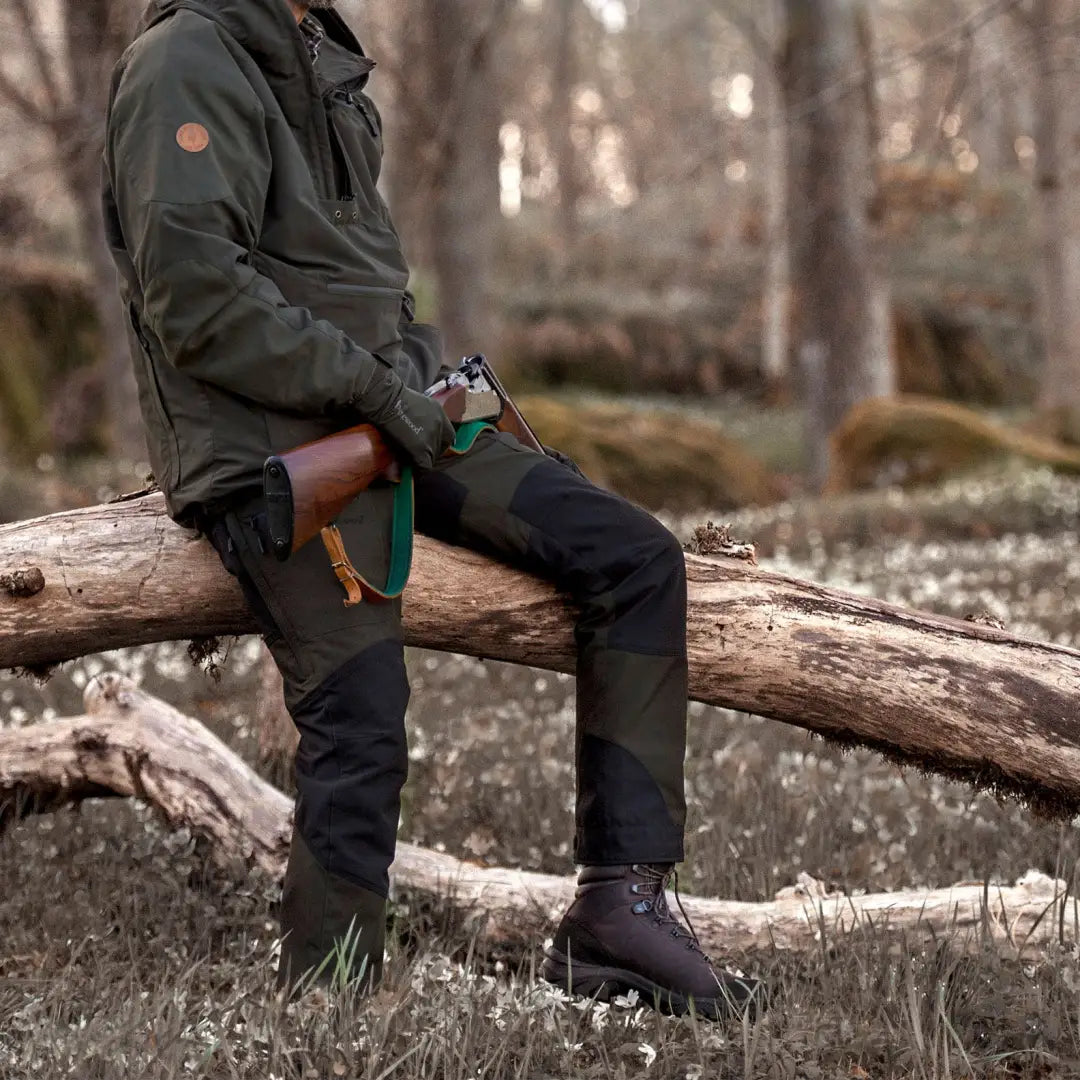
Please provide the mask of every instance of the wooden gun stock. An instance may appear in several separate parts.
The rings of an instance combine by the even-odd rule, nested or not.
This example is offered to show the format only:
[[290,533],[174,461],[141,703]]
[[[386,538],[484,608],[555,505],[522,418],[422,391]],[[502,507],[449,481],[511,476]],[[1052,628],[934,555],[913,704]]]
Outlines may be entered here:
[[[400,471],[393,452],[373,425],[363,423],[268,458],[264,467],[264,487],[267,503],[268,527],[275,556],[283,560],[317,536],[363,491],[380,479],[398,481]],[[467,390],[460,385],[434,395],[454,423],[460,422],[465,410]]]

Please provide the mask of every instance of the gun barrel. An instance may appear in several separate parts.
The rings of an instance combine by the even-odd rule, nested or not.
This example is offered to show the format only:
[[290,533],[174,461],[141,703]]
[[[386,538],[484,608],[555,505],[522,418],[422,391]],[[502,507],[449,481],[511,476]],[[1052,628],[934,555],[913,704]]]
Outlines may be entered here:
[[485,357],[479,356],[481,372],[503,403],[504,408],[497,425],[498,430],[511,432],[526,447],[540,453],[544,453],[543,446],[503,386]]

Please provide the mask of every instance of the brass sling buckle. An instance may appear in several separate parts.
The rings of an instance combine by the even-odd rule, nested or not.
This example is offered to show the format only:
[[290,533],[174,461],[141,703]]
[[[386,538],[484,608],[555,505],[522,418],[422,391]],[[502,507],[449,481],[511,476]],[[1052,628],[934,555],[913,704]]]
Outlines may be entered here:
[[366,599],[376,599],[371,595],[366,595],[366,583],[348,558],[340,532],[335,523],[321,529],[321,538],[329,556],[333,570],[346,591],[347,596],[343,603],[347,607],[352,607],[361,603]]

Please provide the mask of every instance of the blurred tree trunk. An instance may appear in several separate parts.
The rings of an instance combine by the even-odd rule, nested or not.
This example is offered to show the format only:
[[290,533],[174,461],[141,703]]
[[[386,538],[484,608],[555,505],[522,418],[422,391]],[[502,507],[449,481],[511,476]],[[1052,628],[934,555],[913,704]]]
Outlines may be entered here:
[[432,75],[427,59],[429,48],[422,6],[427,0],[380,0],[373,15],[375,24],[386,47],[376,58],[380,66],[372,79],[372,92],[391,97],[392,107],[384,117],[384,184],[395,225],[402,238],[405,251],[413,272],[422,275],[432,273],[430,177],[437,168],[434,158],[436,150],[435,128],[437,120],[436,101],[431,87]]
[[787,213],[787,124],[777,54],[777,45],[781,40],[782,14],[779,0],[763,0],[761,32],[767,52],[755,51],[757,73],[755,84],[764,126],[763,156],[765,220],[765,263],[763,309],[762,368],[767,390],[772,398],[781,398],[790,395],[789,332],[790,308],[790,256]]
[[1039,303],[1045,346],[1045,361],[1037,405],[1047,428],[1059,436],[1080,442],[1080,312],[1075,298],[1080,294],[1080,162],[1075,144],[1080,131],[1075,105],[1079,83],[1074,30],[1080,11],[1078,0],[1035,0],[1029,21],[1035,52],[1036,139],[1037,153],[1036,187],[1041,229],[1041,245],[1039,275]]
[[276,787],[286,790],[292,789],[293,764],[299,740],[299,733],[286,708],[283,696],[283,680],[270,652],[264,645],[261,650],[258,665],[258,686],[254,709],[253,725],[256,732],[258,760],[264,774]]
[[0,76],[0,96],[29,122],[49,133],[59,169],[74,203],[83,252],[94,278],[93,292],[104,344],[104,355],[95,376],[104,386],[112,445],[115,453],[128,461],[145,459],[145,447],[124,319],[118,296],[114,264],[106,248],[100,207],[101,157],[104,139],[104,120],[111,70],[134,32],[138,6],[130,0],[64,0],[57,9],[65,46],[59,51],[36,16],[31,0],[10,0],[27,53],[32,57],[40,95],[9,78]]
[[573,139],[573,95],[578,76],[574,14],[581,0],[557,0],[557,26],[552,83],[552,98],[549,127],[551,143],[557,164],[559,191],[559,233],[564,261],[573,249],[577,238],[578,208],[583,190],[577,152]]
[[852,405],[864,399],[889,394],[894,386],[891,358],[881,339],[881,294],[868,209],[873,190],[864,81],[859,74],[858,18],[863,17],[861,0],[823,0],[812,6],[800,0],[786,0],[787,19],[784,82],[789,139],[788,197],[793,305],[793,341],[807,413],[806,434],[808,465],[812,483],[820,489],[829,473],[829,435]]
[[430,192],[432,260],[438,283],[438,319],[450,358],[491,348],[494,329],[490,296],[490,281],[500,209],[499,165],[500,159],[499,131],[501,119],[495,82],[499,73],[497,39],[507,6],[506,0],[423,0],[426,55],[408,58],[410,64],[422,63],[429,73],[430,115],[435,119]]
[[979,176],[983,183],[999,183],[1016,170],[1015,140],[1022,130],[1020,123],[1023,89],[1014,77],[1009,64],[1012,26],[1007,18],[1000,18],[975,33],[973,88],[975,107],[972,113],[970,140],[978,158]]
[[118,294],[115,266],[107,249],[100,204],[101,158],[104,141],[104,122],[112,69],[134,34],[139,7],[127,0],[64,0],[63,9],[66,31],[66,58],[72,98],[60,151],[78,211],[83,248],[93,273],[95,298],[102,329],[105,352],[103,373],[114,451],[128,460],[142,460],[147,455],[124,318]]
[[417,154],[409,161],[413,143],[422,136],[422,130],[409,110],[409,94],[405,91],[409,73],[400,58],[409,52],[405,36],[407,28],[415,26],[414,0],[339,0],[338,5],[342,14],[356,30],[364,51],[376,62],[376,68],[365,90],[377,104],[383,121],[384,132],[380,187],[391,208],[395,225],[402,239],[410,264],[419,264],[423,261],[416,247],[419,230],[412,228],[415,212],[401,204],[415,187]]
[[871,293],[871,357],[875,372],[876,396],[891,395],[895,389],[895,366],[892,341],[892,289],[887,270],[881,236],[885,213],[885,200],[881,170],[880,146],[883,138],[880,101],[877,89],[877,76],[873,18],[870,4],[865,1],[857,5],[855,14],[857,46],[866,124],[866,149],[869,181],[865,196],[869,229],[868,247],[871,267],[869,281]]

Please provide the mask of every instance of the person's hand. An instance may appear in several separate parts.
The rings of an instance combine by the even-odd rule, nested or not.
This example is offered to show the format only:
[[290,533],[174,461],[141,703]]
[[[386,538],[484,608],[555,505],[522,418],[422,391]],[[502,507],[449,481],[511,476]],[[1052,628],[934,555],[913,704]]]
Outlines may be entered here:
[[452,443],[456,435],[453,426],[439,402],[405,386],[395,372],[388,368],[365,389],[364,397],[356,404],[366,419],[374,424],[406,463],[429,470]]
[[421,393],[403,386],[400,395],[381,418],[373,421],[385,436],[408,461],[419,468],[431,469],[455,439],[455,431],[441,404]]

